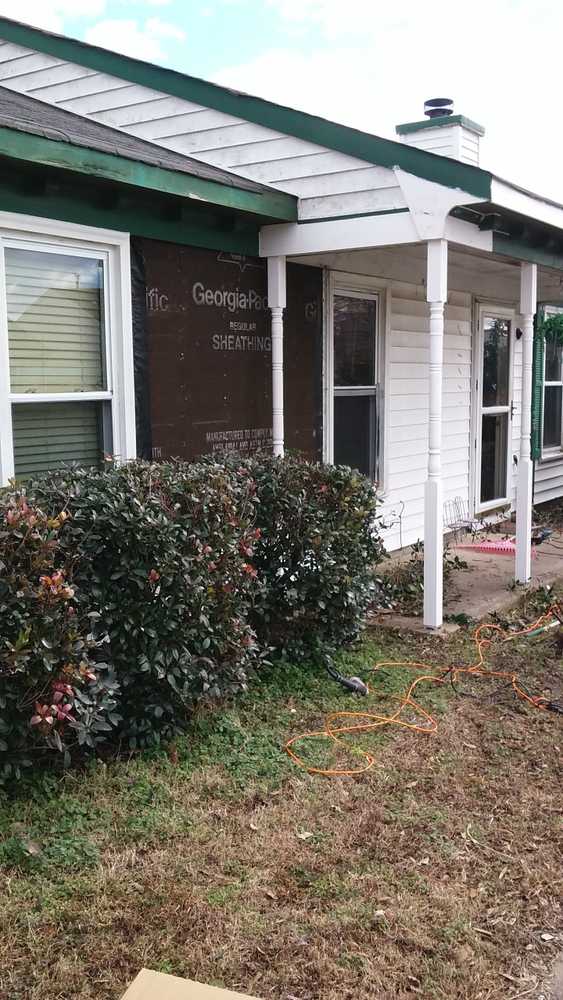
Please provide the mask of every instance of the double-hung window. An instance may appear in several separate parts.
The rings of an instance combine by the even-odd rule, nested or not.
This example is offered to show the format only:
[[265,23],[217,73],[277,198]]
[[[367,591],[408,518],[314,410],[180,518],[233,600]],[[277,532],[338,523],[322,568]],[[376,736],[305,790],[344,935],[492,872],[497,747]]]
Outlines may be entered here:
[[[542,432],[542,455],[547,456],[561,451],[563,447],[563,345],[556,341],[546,339],[544,347],[543,425]],[[544,306],[544,316],[562,311],[556,307]]]
[[135,455],[134,409],[130,309],[127,302],[129,274],[125,266],[129,251],[123,239],[116,245],[99,245],[46,235],[0,231],[0,370],[0,463],[3,483],[13,476],[19,481],[72,463],[86,467],[99,466],[106,454],[128,459]]

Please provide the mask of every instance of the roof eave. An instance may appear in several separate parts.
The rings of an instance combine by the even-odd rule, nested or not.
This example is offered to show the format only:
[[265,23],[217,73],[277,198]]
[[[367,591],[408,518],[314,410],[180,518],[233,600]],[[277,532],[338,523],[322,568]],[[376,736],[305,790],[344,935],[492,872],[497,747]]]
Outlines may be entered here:
[[457,188],[484,199],[490,196],[491,174],[477,167],[371,134],[316,116],[280,105],[137,59],[11,20],[0,16],[0,35],[7,40],[104,73],[221,111],[283,133],[356,157],[369,163],[391,168],[397,166],[422,178],[453,188]]
[[193,176],[185,172],[175,171],[105,152],[6,127],[0,127],[0,145],[3,156],[76,172],[185,199],[191,201],[241,212],[256,217],[259,221],[280,222],[294,221],[297,217],[297,200],[294,196],[274,190],[252,191]]

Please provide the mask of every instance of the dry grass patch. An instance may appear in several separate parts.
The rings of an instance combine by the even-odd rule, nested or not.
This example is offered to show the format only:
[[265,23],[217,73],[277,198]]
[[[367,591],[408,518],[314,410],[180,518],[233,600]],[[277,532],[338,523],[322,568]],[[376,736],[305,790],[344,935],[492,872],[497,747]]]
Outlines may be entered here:
[[[318,724],[324,712],[350,706],[350,700],[318,671],[279,667],[237,706],[196,720],[190,736],[169,754],[93,766],[86,773],[34,781],[18,799],[4,802],[0,818],[2,874],[0,958],[4,995],[12,1000],[116,1000],[142,965],[278,1000],[410,1000],[416,996],[441,1000],[485,1000],[547,996],[548,974],[562,945],[561,756],[563,729],[560,717],[527,709],[496,683],[476,682],[459,693],[431,690],[421,699],[440,713],[439,732],[432,738],[394,731],[377,741],[378,765],[359,779],[316,779],[294,768],[281,750],[286,737]],[[379,635],[345,658],[348,672],[361,673],[374,658],[409,657],[456,664],[470,658],[469,636],[463,632],[449,640]],[[522,671],[531,687],[563,693],[560,655],[553,636],[506,646],[497,659]],[[404,686],[406,676],[389,672],[379,681],[391,694]],[[311,747],[312,759],[321,763],[323,749]]]

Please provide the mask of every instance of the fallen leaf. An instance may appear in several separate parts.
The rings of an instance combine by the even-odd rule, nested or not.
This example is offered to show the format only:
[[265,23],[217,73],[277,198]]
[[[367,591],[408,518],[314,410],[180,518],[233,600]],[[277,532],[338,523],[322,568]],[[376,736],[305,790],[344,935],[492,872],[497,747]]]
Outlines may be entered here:
[[307,841],[314,837],[314,833],[309,831],[299,831],[296,835],[298,838],[304,841]]

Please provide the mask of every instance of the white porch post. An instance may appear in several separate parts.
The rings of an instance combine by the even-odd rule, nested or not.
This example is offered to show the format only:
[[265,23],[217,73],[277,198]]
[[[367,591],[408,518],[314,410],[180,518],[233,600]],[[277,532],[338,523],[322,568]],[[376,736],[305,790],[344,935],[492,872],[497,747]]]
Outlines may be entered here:
[[444,310],[447,299],[447,240],[435,239],[427,242],[427,300],[430,305],[429,406],[429,427],[428,472],[425,487],[424,510],[424,623],[427,628],[439,628],[443,621],[443,505],[441,459],[442,423],[443,365]]
[[523,335],[522,344],[522,402],[520,452],[518,466],[516,510],[516,543],[515,576],[518,583],[527,583],[531,577],[531,540],[533,477],[533,463],[531,457],[531,413],[532,391],[533,337],[533,321],[537,306],[537,264],[522,262],[520,266],[520,311],[522,318]]
[[271,327],[272,374],[272,404],[273,452],[274,456],[284,456],[284,383],[283,360],[283,314],[286,304],[286,260],[285,256],[268,257],[268,304],[272,314]]

